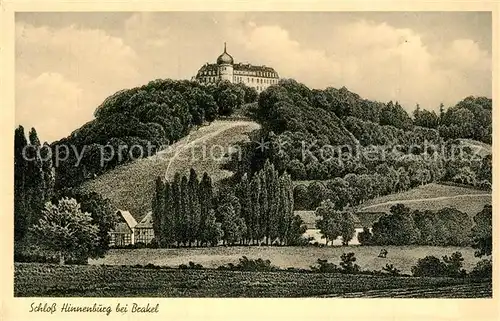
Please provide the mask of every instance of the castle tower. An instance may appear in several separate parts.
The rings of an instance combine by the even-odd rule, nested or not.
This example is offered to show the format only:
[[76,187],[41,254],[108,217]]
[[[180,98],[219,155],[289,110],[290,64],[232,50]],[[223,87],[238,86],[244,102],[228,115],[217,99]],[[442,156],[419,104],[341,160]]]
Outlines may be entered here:
[[224,51],[217,59],[217,63],[219,79],[223,81],[227,80],[232,83],[233,83],[233,67],[234,61],[231,55],[228,54],[226,50],[226,43],[224,43]]

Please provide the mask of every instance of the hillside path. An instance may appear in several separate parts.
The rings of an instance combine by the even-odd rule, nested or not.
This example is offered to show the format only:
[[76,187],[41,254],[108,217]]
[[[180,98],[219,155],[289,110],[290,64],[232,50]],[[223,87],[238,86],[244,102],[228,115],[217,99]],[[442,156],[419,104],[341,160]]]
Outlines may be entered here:
[[[175,153],[171,158],[170,156],[169,162],[165,171],[165,178],[167,179],[171,165],[176,161],[183,151],[185,151],[191,147],[218,136],[224,132],[233,128],[243,126],[255,127],[256,130],[260,126],[256,123],[251,121],[219,121],[218,125],[221,127],[216,130],[208,133],[201,136],[190,141],[191,136],[193,136],[191,133],[176,144],[174,144],[159,152],[152,157],[165,157],[166,154]],[[199,129],[203,130],[204,128]]]

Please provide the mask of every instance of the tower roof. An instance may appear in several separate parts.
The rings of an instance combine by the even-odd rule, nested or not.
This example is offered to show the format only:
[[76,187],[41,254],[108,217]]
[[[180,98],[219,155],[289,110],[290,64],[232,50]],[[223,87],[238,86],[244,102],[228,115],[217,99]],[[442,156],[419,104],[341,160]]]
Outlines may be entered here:
[[233,57],[227,53],[226,48],[226,43],[224,43],[224,51],[217,59],[217,63],[218,65],[223,64],[233,64],[234,62]]

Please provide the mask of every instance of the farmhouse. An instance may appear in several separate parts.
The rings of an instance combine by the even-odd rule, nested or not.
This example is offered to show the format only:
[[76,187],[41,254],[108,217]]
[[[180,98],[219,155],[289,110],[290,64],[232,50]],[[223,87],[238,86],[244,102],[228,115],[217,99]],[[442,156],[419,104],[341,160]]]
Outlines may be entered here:
[[122,210],[117,210],[116,214],[117,218],[117,222],[114,228],[110,233],[110,246],[124,246],[134,244],[134,229],[137,223],[133,216],[128,211]]
[[147,244],[151,242],[153,240],[154,236],[153,223],[152,217],[152,213],[150,210],[143,218],[135,227],[134,232],[135,243],[142,243]]
[[154,234],[152,222],[152,213],[148,212],[138,224],[129,211],[121,210],[117,210],[116,213],[118,220],[114,228],[110,233],[110,240],[109,247],[118,247],[136,244],[140,242],[146,244],[150,243],[154,237]]

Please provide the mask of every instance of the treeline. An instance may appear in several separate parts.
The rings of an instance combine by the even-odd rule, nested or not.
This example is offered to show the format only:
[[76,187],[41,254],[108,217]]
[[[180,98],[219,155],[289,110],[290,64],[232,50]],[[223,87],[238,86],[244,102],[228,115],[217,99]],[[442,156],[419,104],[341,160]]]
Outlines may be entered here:
[[[56,168],[57,173],[56,186],[61,187],[75,186],[86,179],[91,178],[129,160],[149,156],[163,146],[170,144],[187,135],[192,127],[213,121],[220,116],[229,116],[244,103],[255,101],[257,94],[254,89],[248,88],[242,84],[232,84],[227,82],[205,85],[190,81],[152,80],[147,85],[117,92],[106,99],[95,111],[95,119],[76,130],[69,136],[53,143],[51,147],[54,153],[60,153],[59,158],[67,157]],[[79,164],[78,155],[84,155]]]
[[51,158],[46,156],[50,155],[50,148],[46,143],[42,145],[34,128],[30,130],[27,141],[23,126],[19,126],[14,133],[14,239],[16,248],[21,247],[27,242],[26,238],[29,228],[35,224],[39,219],[44,205],[52,196],[54,192],[54,183],[55,177]]
[[27,141],[22,125],[14,131],[14,261],[58,262],[85,263],[89,257],[102,257],[108,249],[109,237],[108,233],[114,226],[116,219],[114,210],[109,201],[94,193],[80,193],[70,189],[57,189],[54,185],[56,175],[50,155],[50,148],[47,143],[41,144],[35,129],[30,130]]
[[472,246],[478,249],[478,256],[485,255],[491,255],[492,233],[492,205],[486,205],[482,211],[477,213],[472,220],[468,215],[453,208],[446,208],[436,211],[413,211],[400,203],[391,207],[390,213],[380,217],[378,221],[374,223],[371,231],[366,228],[359,234],[358,239],[362,245],[420,245],[443,246]]
[[268,161],[263,169],[255,174],[250,178],[244,174],[241,180],[232,186],[226,187],[216,192],[213,187],[211,179],[205,172],[200,182],[195,171],[191,169],[189,178],[176,173],[173,181],[165,181],[158,177],[156,183],[156,192],[153,201],[153,225],[156,241],[160,247],[185,246],[216,246],[221,242],[228,245],[240,244],[244,245],[266,243],[264,244],[295,245],[302,240],[302,235],[305,231],[305,227],[299,216],[293,216],[293,192],[290,176],[286,174],[280,175]]

